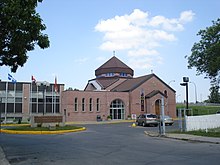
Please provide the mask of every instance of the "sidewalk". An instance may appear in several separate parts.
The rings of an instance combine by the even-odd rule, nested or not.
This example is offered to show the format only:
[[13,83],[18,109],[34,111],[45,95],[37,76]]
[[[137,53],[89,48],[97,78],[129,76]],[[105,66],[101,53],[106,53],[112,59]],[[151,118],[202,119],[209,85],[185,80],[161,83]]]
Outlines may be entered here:
[[[181,134],[171,133],[167,133],[163,136],[161,136],[162,137],[174,139],[180,140],[191,141],[198,142],[209,143],[220,144],[220,138],[209,137],[201,136],[192,135],[186,134]],[[153,137],[160,137],[160,135],[158,134],[160,133],[152,132],[144,131],[146,135]]]
[[8,161],[5,157],[4,151],[2,149],[0,145],[0,165],[10,165],[10,163]]

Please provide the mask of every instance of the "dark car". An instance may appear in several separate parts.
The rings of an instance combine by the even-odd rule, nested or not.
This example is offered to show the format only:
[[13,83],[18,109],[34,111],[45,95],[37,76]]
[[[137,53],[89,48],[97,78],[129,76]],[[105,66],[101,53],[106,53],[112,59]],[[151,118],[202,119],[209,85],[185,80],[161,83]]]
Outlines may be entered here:
[[150,125],[154,126],[158,126],[158,120],[156,115],[154,114],[143,114],[139,115],[136,121],[137,125],[141,125],[145,127],[146,126],[152,126]]

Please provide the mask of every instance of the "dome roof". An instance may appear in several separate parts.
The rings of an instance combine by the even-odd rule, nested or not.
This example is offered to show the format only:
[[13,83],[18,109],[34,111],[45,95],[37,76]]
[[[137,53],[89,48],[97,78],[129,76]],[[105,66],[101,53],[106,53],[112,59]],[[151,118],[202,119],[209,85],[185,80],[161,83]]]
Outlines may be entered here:
[[95,71],[95,75],[98,76],[103,75],[101,74],[114,73],[123,73],[128,74],[132,76],[133,76],[134,72],[133,70],[117,58],[117,57],[114,56],[110,59],[97,69]]

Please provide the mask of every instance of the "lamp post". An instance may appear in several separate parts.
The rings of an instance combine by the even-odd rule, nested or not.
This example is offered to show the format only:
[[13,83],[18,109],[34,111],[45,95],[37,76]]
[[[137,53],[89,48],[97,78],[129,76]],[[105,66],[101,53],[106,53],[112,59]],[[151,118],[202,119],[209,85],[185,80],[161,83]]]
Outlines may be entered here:
[[197,102],[197,88],[195,83],[191,81],[188,83],[192,83],[194,85],[195,89],[195,105]]
[[169,81],[168,85],[171,85],[169,84],[176,81],[174,80],[170,80],[172,81]]
[[181,86],[186,86],[186,109],[188,109],[188,86],[189,78],[187,77],[183,77],[183,82],[185,83],[180,83]]

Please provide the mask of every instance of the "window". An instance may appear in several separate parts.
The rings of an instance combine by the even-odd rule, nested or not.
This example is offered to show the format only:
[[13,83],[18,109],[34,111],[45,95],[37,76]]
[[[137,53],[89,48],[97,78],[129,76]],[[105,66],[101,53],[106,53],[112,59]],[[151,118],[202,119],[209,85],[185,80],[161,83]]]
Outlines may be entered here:
[[116,119],[124,119],[125,117],[125,109],[123,101],[119,99],[115,99],[117,100],[112,101],[110,107],[110,115],[113,120]]
[[82,112],[85,112],[85,98],[82,98]]
[[120,73],[121,78],[122,77],[126,77],[127,75],[127,73],[122,73],[124,72]]
[[92,98],[90,98],[89,101],[89,111],[92,112]]
[[97,98],[96,103],[96,109],[98,113],[100,110],[99,108],[100,104],[100,102],[99,104],[100,100],[101,99]]
[[167,98],[167,91],[165,89],[164,94]]
[[75,102],[74,105],[75,105],[74,107],[75,109],[74,108],[75,112],[78,111],[78,100],[79,99],[75,98]]
[[106,73],[106,76],[109,77],[114,76],[114,73]]

